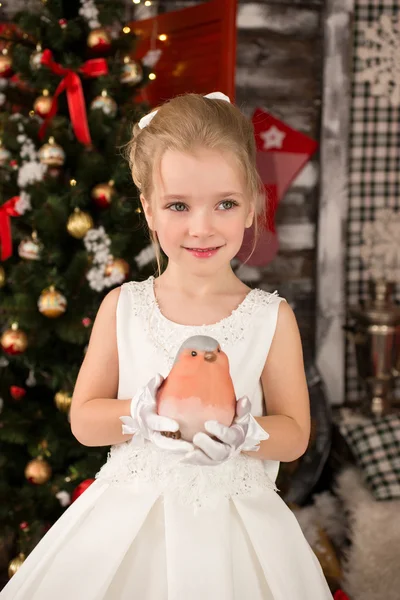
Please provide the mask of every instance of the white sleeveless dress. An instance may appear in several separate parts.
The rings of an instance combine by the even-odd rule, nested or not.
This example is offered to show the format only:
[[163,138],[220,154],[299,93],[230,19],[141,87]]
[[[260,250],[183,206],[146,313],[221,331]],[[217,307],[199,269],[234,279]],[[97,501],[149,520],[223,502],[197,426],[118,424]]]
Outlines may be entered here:
[[[0,600],[212,600],[326,600],[332,597],[317,559],[305,539],[295,517],[279,496],[274,485],[280,463],[240,456],[214,468],[180,464],[176,455],[158,449],[148,442],[142,447],[133,446],[129,441],[112,447],[107,461],[96,476],[96,481],[70,506],[39,543],[1,593]],[[247,395],[252,403],[252,411],[255,416],[265,413],[260,378],[274,334],[281,297],[257,289],[252,290],[232,314],[215,325],[185,326],[173,323],[161,314],[154,295],[153,277],[142,283],[130,282],[122,285],[117,308],[117,338],[119,358],[119,399],[130,398],[157,373],[167,377],[180,344],[190,335],[205,334],[216,338],[229,358],[231,374],[237,397]]]

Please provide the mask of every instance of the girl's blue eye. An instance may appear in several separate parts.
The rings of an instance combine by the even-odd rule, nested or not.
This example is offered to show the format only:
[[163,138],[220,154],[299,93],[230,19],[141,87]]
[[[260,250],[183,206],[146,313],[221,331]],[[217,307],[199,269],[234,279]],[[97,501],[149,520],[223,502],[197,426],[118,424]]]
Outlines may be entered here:
[[186,207],[186,205],[182,203],[176,203],[171,205],[167,208],[176,212],[181,212],[185,211]]
[[236,206],[237,206],[237,202],[236,202],[232,200],[223,200],[225,201],[221,202],[220,207],[223,207],[223,210],[230,210]]

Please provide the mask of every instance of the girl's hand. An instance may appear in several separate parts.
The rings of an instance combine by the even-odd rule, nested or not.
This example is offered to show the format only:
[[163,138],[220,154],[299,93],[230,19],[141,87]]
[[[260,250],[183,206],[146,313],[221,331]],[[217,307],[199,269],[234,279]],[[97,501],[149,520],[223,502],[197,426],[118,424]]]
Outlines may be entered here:
[[[194,450],[190,452],[183,458],[181,462],[187,464],[193,464],[203,466],[216,466],[238,455],[242,450],[251,451],[258,451],[260,441],[268,439],[269,435],[255,420],[251,414],[251,404],[249,399],[245,396],[237,400],[236,411],[236,416],[232,425],[227,427],[216,421],[207,421],[204,426],[210,436],[201,432],[196,434],[193,439]],[[217,438],[216,442],[210,435]]]
[[192,452],[194,448],[192,444],[183,440],[166,437],[160,432],[176,432],[179,428],[179,424],[174,420],[167,417],[161,416],[157,413],[156,397],[157,391],[163,380],[162,375],[158,374],[145,387],[140,389],[132,399],[130,407],[131,417],[125,416],[121,417],[123,434],[133,434],[132,443],[137,444],[142,444],[146,438],[161,449],[176,452]]

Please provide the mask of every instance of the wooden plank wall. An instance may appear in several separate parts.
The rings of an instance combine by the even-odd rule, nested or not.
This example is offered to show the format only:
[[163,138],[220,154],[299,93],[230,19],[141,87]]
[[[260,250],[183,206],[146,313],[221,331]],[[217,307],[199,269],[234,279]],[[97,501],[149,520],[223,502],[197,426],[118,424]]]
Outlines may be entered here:
[[[256,2],[238,0],[238,14],[237,21],[238,33],[236,87],[236,101],[246,115],[250,116],[256,107],[263,107],[295,128],[319,140],[320,132],[321,97],[323,65],[323,0],[265,0]],[[276,289],[290,302],[295,310],[303,340],[305,355],[310,356],[314,355],[316,302],[316,226],[318,218],[319,190],[319,155],[305,168],[282,201],[277,212],[277,226],[280,243],[279,254],[269,266],[259,269],[246,267],[240,270],[240,275],[247,283],[272,291]],[[180,1],[160,1],[158,11],[167,11],[190,6],[199,2]]]

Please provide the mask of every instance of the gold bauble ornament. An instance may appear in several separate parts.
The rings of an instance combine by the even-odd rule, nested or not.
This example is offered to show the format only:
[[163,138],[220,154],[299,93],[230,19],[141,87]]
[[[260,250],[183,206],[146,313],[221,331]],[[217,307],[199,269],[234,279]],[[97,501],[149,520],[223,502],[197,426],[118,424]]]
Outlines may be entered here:
[[107,183],[102,183],[98,184],[92,189],[91,193],[91,197],[100,208],[106,208],[110,205],[112,200],[115,193],[113,180],[111,180]]
[[53,97],[49,94],[48,90],[43,90],[42,94],[36,99],[33,105],[34,110],[36,114],[43,118],[45,118],[49,113],[52,106],[53,101]]
[[4,48],[0,54],[0,77],[5,78],[9,78],[12,74],[12,61],[11,57],[8,53],[8,52],[7,48]]
[[117,113],[117,104],[114,99],[109,96],[106,90],[103,90],[100,95],[94,98],[90,105],[91,110],[102,110],[104,114],[105,114],[111,117],[115,117]]
[[133,85],[131,86],[138,84],[143,78],[143,71],[141,65],[137,62],[128,56],[124,57],[124,63],[122,67],[121,73],[120,80],[122,84]]
[[53,167],[60,167],[64,164],[65,160],[65,153],[61,146],[55,142],[54,137],[50,137],[47,143],[42,146],[39,150],[39,158],[41,163]]
[[31,238],[27,238],[21,241],[18,247],[18,255],[22,258],[29,260],[40,260],[40,255],[42,247],[41,243],[38,240],[36,232],[33,232]]
[[41,456],[39,456],[29,462],[26,466],[24,473],[26,478],[29,482],[37,485],[41,485],[47,482],[50,478],[52,474],[52,470],[48,462]]
[[54,399],[56,406],[60,412],[68,413],[70,409],[71,405],[72,399],[71,395],[68,392],[60,390],[60,391],[56,393]]
[[67,301],[64,295],[59,292],[54,286],[51,286],[47,289],[43,290],[38,300],[38,309],[40,313],[49,318],[56,318],[60,316],[65,313],[67,306]]
[[123,259],[119,258],[115,259],[113,257],[111,261],[106,265],[105,272],[105,276],[108,277],[115,274],[122,275],[125,279],[129,276],[130,268],[128,262]]
[[8,164],[11,158],[11,154],[8,149],[3,146],[2,140],[0,140],[0,166],[4,166]]
[[93,220],[90,214],[79,209],[75,208],[74,212],[70,216],[67,223],[67,230],[71,236],[78,239],[82,239],[90,229],[92,229],[94,224]]
[[110,50],[111,44],[111,38],[108,32],[104,28],[100,27],[92,30],[89,34],[87,40],[87,44],[88,48],[97,52],[106,51]]
[[6,274],[4,269],[2,265],[0,265],[0,288],[4,287],[4,286],[6,282]]
[[22,552],[18,556],[11,560],[8,566],[8,576],[10,580],[12,577],[18,570],[24,562],[26,557]]
[[19,328],[17,323],[13,323],[11,327],[4,331],[0,339],[0,344],[4,352],[10,355],[19,355],[23,353],[26,349],[28,345],[28,341],[27,336],[24,331]]
[[39,70],[42,66],[41,60],[43,55],[42,45],[39,42],[36,47],[36,49],[32,54],[30,58],[30,63],[31,69],[35,71]]

